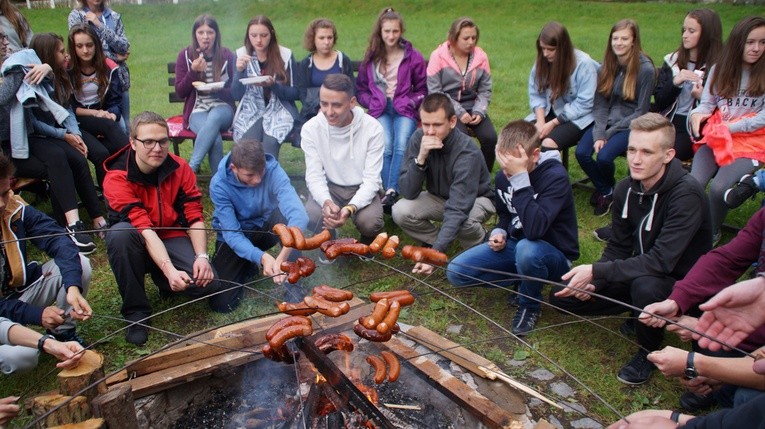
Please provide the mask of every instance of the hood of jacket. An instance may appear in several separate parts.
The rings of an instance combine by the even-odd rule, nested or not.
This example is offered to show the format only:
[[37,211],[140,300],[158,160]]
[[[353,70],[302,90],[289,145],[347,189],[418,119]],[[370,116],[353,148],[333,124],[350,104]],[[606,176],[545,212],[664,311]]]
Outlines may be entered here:
[[[683,177],[688,174],[683,168],[681,163],[678,159],[674,158],[667,164],[663,175],[655,185],[651,189],[643,191],[641,181],[628,178],[628,184],[625,199],[625,203],[620,216],[625,219],[631,216],[630,209],[630,199],[631,195],[636,195],[641,203],[645,197],[651,201],[650,208],[641,228],[650,233],[656,210],[656,206],[660,196],[664,196],[682,181]],[[640,210],[640,216],[645,215],[644,210]]]

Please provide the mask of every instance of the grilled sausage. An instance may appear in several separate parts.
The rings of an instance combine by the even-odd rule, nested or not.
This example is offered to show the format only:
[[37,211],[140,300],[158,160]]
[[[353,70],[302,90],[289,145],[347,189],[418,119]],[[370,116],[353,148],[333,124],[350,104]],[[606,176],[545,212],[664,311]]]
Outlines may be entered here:
[[292,326],[288,326],[275,333],[275,335],[268,342],[275,351],[283,346],[287,340],[299,336],[311,336],[313,332],[312,326],[300,325],[296,325]]
[[381,334],[375,329],[368,329],[359,323],[354,326],[354,332],[360,337],[373,342],[385,342],[391,339],[393,328],[386,334]]
[[279,236],[282,246],[287,247],[294,247],[294,239],[291,233],[285,224],[280,223],[273,226],[272,231]]
[[339,238],[341,239],[330,240],[324,241],[319,247],[322,251],[326,253],[326,250],[331,246],[335,244],[348,244],[357,243],[358,241],[354,238]]
[[395,354],[386,350],[380,352],[388,368],[388,382],[395,382],[398,378],[400,374],[400,363],[398,359]]
[[334,259],[343,254],[348,254],[365,255],[369,252],[369,247],[362,243],[350,243],[348,244],[336,244],[329,246],[325,252],[326,256],[330,259]]
[[366,360],[373,368],[375,372],[374,375],[374,382],[377,384],[381,384],[385,380],[386,374],[386,366],[384,361],[380,358],[376,356],[372,355],[367,355]]
[[327,285],[320,285],[313,288],[313,293],[320,296],[329,301],[336,302],[348,301],[353,298],[353,293],[350,291],[341,289],[333,288]]
[[318,338],[315,342],[316,347],[324,353],[328,354],[333,351],[340,350],[349,352],[354,350],[354,346],[353,343],[349,337],[341,333],[337,333],[335,334],[328,334]]
[[298,267],[299,273],[301,277],[307,277],[311,275],[315,270],[316,266],[314,262],[310,258],[304,257],[299,257],[296,261]]
[[303,303],[294,303],[282,302],[276,304],[279,310],[284,313],[295,316],[310,316],[318,311],[314,308],[309,307]]
[[299,227],[295,226],[289,226],[288,228],[293,237],[294,241],[294,248],[301,250],[305,250],[305,238],[302,231]]
[[375,254],[381,250],[388,240],[388,234],[385,232],[378,234],[377,236],[369,246],[369,253]]
[[320,247],[321,243],[322,244],[331,238],[331,232],[325,228],[322,232],[304,240],[304,250],[312,250]]
[[281,330],[289,326],[302,325],[311,326],[312,324],[311,320],[304,316],[291,316],[282,319],[276,322],[270,327],[265,336],[266,340],[271,340],[276,333]]
[[392,235],[387,241],[382,250],[382,255],[384,259],[389,259],[395,256],[395,253],[400,241],[398,236]]
[[376,325],[376,329],[379,333],[384,334],[388,333],[397,320],[400,312],[400,306],[399,302],[394,300],[390,305],[387,314],[384,319]]
[[390,306],[390,301],[384,298],[377,302],[371,314],[365,321],[364,327],[370,329],[374,329],[383,319],[387,313]]

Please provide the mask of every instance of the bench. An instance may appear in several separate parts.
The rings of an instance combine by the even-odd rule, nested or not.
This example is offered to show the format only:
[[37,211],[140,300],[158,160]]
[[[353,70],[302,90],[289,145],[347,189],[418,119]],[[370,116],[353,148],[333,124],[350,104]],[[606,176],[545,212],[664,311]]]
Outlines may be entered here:
[[[176,156],[180,156],[178,145],[189,139],[193,142],[196,138],[196,134],[192,131],[183,127],[183,115],[176,115],[167,118],[169,137],[173,145],[173,150]],[[168,80],[168,85],[172,88],[167,96],[170,103],[184,103],[185,99],[177,95],[175,91],[175,62],[168,62],[167,69],[169,75]],[[220,135],[226,141],[233,141],[233,135],[229,130]]]

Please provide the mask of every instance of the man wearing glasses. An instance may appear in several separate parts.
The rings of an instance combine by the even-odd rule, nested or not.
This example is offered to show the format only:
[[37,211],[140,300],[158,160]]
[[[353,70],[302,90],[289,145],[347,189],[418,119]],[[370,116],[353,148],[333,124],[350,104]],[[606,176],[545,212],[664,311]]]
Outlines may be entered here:
[[142,112],[132,119],[130,134],[130,144],[105,161],[104,195],[108,202],[111,227],[106,235],[107,253],[123,302],[121,310],[124,319],[141,324],[131,324],[126,333],[126,341],[140,346],[148,340],[147,323],[152,311],[144,286],[145,274],[149,272],[162,297],[180,292],[193,297],[211,295],[207,302],[214,311],[230,312],[236,304],[237,290],[212,279],[216,277],[207,253],[207,241],[200,192],[196,185],[196,177],[186,161],[168,152],[169,144],[167,123],[162,116],[152,112]]

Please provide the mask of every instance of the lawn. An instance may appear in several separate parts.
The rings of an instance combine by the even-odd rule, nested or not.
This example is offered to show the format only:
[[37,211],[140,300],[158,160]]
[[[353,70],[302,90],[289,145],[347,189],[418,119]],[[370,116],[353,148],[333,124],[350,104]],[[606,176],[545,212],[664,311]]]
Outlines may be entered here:
[[[682,19],[691,6],[683,3],[614,3],[610,2],[491,0],[468,2],[453,0],[393,1],[329,0],[320,2],[304,0],[282,1],[207,0],[155,5],[118,5],[131,43],[132,113],[150,109],[167,116],[180,113],[182,105],[168,103],[166,62],[174,61],[178,51],[190,43],[192,21],[202,12],[215,15],[220,25],[223,45],[233,50],[242,44],[246,23],[253,15],[266,14],[273,20],[281,44],[292,48],[298,61],[306,54],[301,45],[305,25],[315,17],[324,16],[333,19],[339,28],[338,48],[354,59],[361,59],[373,21],[380,9],[391,4],[402,13],[406,21],[406,36],[426,57],[444,39],[451,21],[462,14],[473,17],[481,28],[480,44],[487,52],[491,62],[494,88],[490,113],[497,128],[528,113],[526,82],[535,54],[534,41],[542,24],[555,19],[566,25],[576,46],[601,61],[611,24],[627,16],[639,22],[644,49],[660,67],[663,56],[678,46]],[[542,366],[561,374],[550,361],[572,374],[623,415],[644,407],[676,408],[680,388],[657,373],[648,384],[632,389],[616,381],[615,373],[636,349],[636,345],[614,333],[622,319],[614,318],[596,322],[603,330],[585,322],[556,326],[575,319],[545,308],[540,325],[547,328],[527,337],[532,350],[508,337],[498,326],[509,328],[512,311],[505,303],[507,292],[489,289],[454,290],[447,284],[441,271],[426,279],[407,276],[410,265],[396,258],[389,266],[379,262],[350,261],[320,268],[306,283],[348,287],[362,297],[372,290],[408,287],[420,294],[418,301],[401,315],[406,323],[424,325],[442,334],[448,325],[464,325],[460,333],[449,337],[491,359],[520,379],[528,380],[525,371]],[[281,297],[281,291],[268,280],[251,284],[241,308],[229,315],[211,314],[203,302],[175,308],[187,301],[182,298],[160,299],[154,287],[147,287],[156,312],[170,310],[154,318],[154,326],[180,335],[273,311],[272,299]],[[91,343],[124,326],[110,317],[119,316],[120,298],[101,243],[92,258],[94,273],[89,299],[96,315],[80,327],[81,334]],[[150,353],[174,338],[154,331],[145,347],[137,348],[125,343],[121,331],[96,347],[107,356],[108,370],[119,369],[125,362]],[[581,257],[577,264],[595,261],[604,247],[591,236],[594,229],[606,224],[608,219],[592,217],[588,191],[576,189]],[[30,374],[3,377],[0,397],[44,391],[54,384],[51,358],[42,358],[39,368]],[[51,31],[66,35],[67,9],[23,11],[36,32]],[[759,8],[710,4],[721,14],[725,35],[740,17],[763,12]],[[591,394],[581,396],[590,417],[605,423],[615,420],[617,416]],[[285,146],[281,153],[282,162],[290,174],[299,178],[304,168],[301,151]],[[752,202],[728,216],[729,223],[741,227],[758,206]],[[528,362],[517,371],[506,364],[512,357],[523,358]],[[388,217],[385,229],[391,234],[401,232]],[[571,178],[583,176],[572,156]],[[187,158],[191,151],[188,142],[181,150]],[[297,179],[294,185],[305,195],[304,185]],[[622,160],[617,175],[627,174]],[[213,211],[207,199],[207,215]],[[577,386],[576,381],[565,379],[570,385]]]

